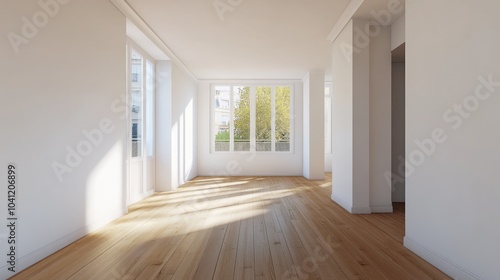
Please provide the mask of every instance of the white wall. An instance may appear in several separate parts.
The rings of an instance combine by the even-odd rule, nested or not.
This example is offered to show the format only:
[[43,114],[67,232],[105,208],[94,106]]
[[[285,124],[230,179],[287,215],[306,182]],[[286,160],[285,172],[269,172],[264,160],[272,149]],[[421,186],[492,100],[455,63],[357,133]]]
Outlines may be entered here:
[[174,189],[183,184],[187,181],[197,176],[197,107],[197,81],[174,63],[173,62],[172,67],[172,125],[171,129],[172,145],[172,185]]
[[172,116],[171,112],[172,96],[172,62],[163,60],[165,61],[156,61],[156,108],[155,112],[156,116],[155,129],[156,145],[155,149],[156,178],[155,186],[157,191],[164,191],[172,189],[172,178],[171,165],[172,161],[171,156],[171,149],[172,145],[171,132]]
[[370,48],[369,43],[365,41],[366,45],[360,45],[355,30],[363,30],[368,21],[360,20],[351,20],[334,42],[333,47],[333,110],[332,131],[333,135],[332,190],[332,199],[351,213],[371,213],[370,204],[369,174],[370,128],[369,76],[370,72],[369,61]]
[[400,18],[391,25],[391,50],[393,50],[400,46],[401,44],[405,43],[405,22],[406,18],[404,13]]
[[351,20],[334,42],[332,48],[333,62],[332,66],[333,86],[333,93],[332,97],[333,101],[332,112],[332,132],[333,136],[332,141],[332,199],[348,210],[352,207],[353,194],[352,190],[353,180],[353,160],[352,156],[353,142],[353,98],[352,94],[353,88],[353,77],[352,73],[353,69],[352,59],[350,59],[350,53],[346,51],[346,47],[352,46],[353,42],[352,38],[353,24]]
[[331,173],[332,171],[332,159],[333,161],[332,154],[330,153],[325,153],[324,162],[324,172],[327,173]]
[[[0,145],[1,187],[6,190],[6,167],[8,162],[15,162],[19,170],[18,178],[17,207],[18,224],[17,233],[17,271],[30,265],[83,236],[90,231],[126,213],[125,194],[126,125],[123,117],[126,88],[125,19],[110,2],[97,0],[75,1],[63,5],[58,3],[51,16],[47,16],[48,22],[38,22],[39,27],[24,38],[16,55],[6,36],[12,31],[22,37],[23,17],[31,21],[36,13],[40,21],[45,13],[36,1],[2,1],[0,33],[4,39],[0,41],[0,60],[2,64],[0,71],[0,93],[3,105],[0,114],[2,121],[2,135]],[[67,149],[77,150],[78,145],[86,155],[79,161],[75,160],[70,172],[62,174],[59,180],[52,166],[56,162],[66,166]],[[0,220],[6,223],[7,201],[5,190],[0,195]],[[4,279],[11,275],[4,260],[0,265],[0,278]],[[5,260],[7,245],[2,237],[0,245],[0,254]],[[82,130],[94,132],[94,144],[90,144]],[[0,230],[1,236],[6,236],[7,229],[4,225]]]
[[372,26],[372,32],[378,35],[368,36],[364,31],[369,22],[361,19],[355,19],[350,21],[333,43],[333,112],[332,129],[333,135],[332,174],[332,199],[352,213],[392,212],[391,191],[390,181],[386,179],[386,174],[390,175],[391,169],[391,62],[390,29],[378,26]]
[[353,148],[352,152],[353,162],[353,184],[352,188],[353,194],[353,202],[351,212],[356,213],[370,213],[370,194],[369,190],[370,178],[370,162],[369,158],[370,154],[370,87],[369,81],[370,69],[370,45],[368,42],[366,47],[359,43],[363,39],[358,39],[359,32],[356,30],[365,30],[365,26],[369,23],[365,20],[356,19],[351,21],[353,22],[353,46],[358,48],[359,52],[354,52],[352,57],[353,63],[353,89],[352,93],[353,105],[353,115],[351,116],[353,124]]
[[303,80],[304,84],[303,97],[303,120],[304,132],[303,136],[304,140],[303,146],[303,176],[308,179],[313,180],[324,180],[324,158],[325,160],[324,143],[324,123],[325,119],[324,114],[325,90],[324,71],[316,71],[309,71]]
[[[500,274],[499,258],[500,246],[500,207],[499,169],[500,163],[500,110],[500,58],[498,54],[500,39],[498,35],[500,1],[490,0],[477,2],[465,0],[422,1],[407,1],[406,8],[407,85],[406,98],[406,152],[408,160],[417,164],[415,170],[407,173],[406,188],[406,232],[405,245],[456,279],[497,279]],[[436,141],[427,141],[428,156],[423,157],[415,141],[429,138],[434,130]],[[464,112],[458,112],[465,102]]]
[[392,62],[391,53],[391,30],[387,27],[380,27],[380,33],[370,40],[370,59],[369,63],[370,67],[370,129],[370,152],[369,156],[370,172],[370,206],[372,212],[392,212],[391,186],[390,181],[385,178],[390,174],[392,161],[391,158],[391,74],[391,66]]
[[159,77],[157,82],[156,135],[156,147],[157,151],[156,160],[156,187],[158,191],[165,191],[174,190],[187,181],[197,176],[197,130],[197,81],[175,64],[170,61],[162,61],[157,63],[157,70]]
[[405,63],[393,63],[392,66],[392,137],[392,149],[391,153],[392,161],[392,201],[397,202],[405,202],[405,184],[404,180],[405,174],[404,168],[405,164],[405,89]]
[[[204,176],[302,176],[303,169],[302,124],[302,82],[294,82],[294,113],[292,117],[294,134],[293,153],[254,153],[249,152],[231,153],[211,153],[210,148],[210,118],[211,120],[210,109],[211,104],[210,95],[210,83],[221,83],[246,82],[244,81],[200,81],[198,85],[198,133],[197,137],[198,151],[198,174]],[[262,81],[264,83],[273,81]]]
[[[324,171],[327,173],[331,173],[332,171],[332,159],[333,161],[332,154],[332,144],[330,140],[330,151],[328,152],[325,150],[327,149],[325,145],[324,164]],[[330,137],[333,137],[331,127],[332,127],[331,118],[331,114],[330,116],[330,127],[329,134],[330,132]],[[332,100],[330,97],[330,108],[332,108]],[[325,138],[326,136],[327,130],[326,132],[325,130]]]

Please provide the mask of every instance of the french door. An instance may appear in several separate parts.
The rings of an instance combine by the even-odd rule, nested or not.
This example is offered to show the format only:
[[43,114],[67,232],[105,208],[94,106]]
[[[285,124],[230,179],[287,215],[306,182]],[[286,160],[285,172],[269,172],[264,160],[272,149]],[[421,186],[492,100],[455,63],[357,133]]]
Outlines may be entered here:
[[129,42],[128,49],[128,97],[129,109],[127,121],[128,125],[128,135],[127,139],[128,145],[128,191],[127,202],[129,205],[138,201],[146,197],[154,192],[155,165],[154,134],[155,80],[155,62],[145,52],[131,42]]

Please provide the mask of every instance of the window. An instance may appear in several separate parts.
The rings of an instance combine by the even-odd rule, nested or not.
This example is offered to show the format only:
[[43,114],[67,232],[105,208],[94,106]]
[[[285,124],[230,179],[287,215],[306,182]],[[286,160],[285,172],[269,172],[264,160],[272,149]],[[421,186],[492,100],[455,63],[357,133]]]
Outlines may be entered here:
[[146,61],[146,110],[145,115],[146,137],[146,147],[145,145],[146,152],[146,156],[153,157],[155,152],[154,149],[154,142],[155,134],[154,136],[155,122],[154,123],[155,115],[155,66],[151,61]]
[[271,87],[266,86],[264,87],[256,87],[256,135],[255,133],[256,141],[256,151],[271,151],[272,142],[272,138],[271,134],[272,130],[272,108]]
[[[133,83],[137,83],[139,81],[139,77],[138,73],[132,73],[132,74],[131,78]],[[135,67],[133,67],[134,70],[132,71],[136,70],[137,71]]]
[[276,141],[275,146],[276,151],[290,151],[291,131],[291,116],[290,112],[291,108],[291,87],[276,87],[275,104],[276,109],[275,118],[276,118],[275,125],[275,137]]
[[325,142],[325,153],[328,154],[332,153],[332,87],[331,83],[326,83],[325,88]]
[[143,93],[142,77],[143,75],[143,57],[139,54],[133,50],[131,61],[131,108],[132,142],[132,157],[142,157],[142,131],[143,127],[142,122]]
[[233,88],[233,113],[234,125],[230,137],[233,141],[233,151],[250,151],[250,132],[250,120],[251,116],[250,111],[250,87],[243,87],[237,86]]
[[212,132],[212,152],[243,152],[247,151],[266,152],[291,152],[292,127],[291,120],[292,109],[293,87],[289,85],[259,85],[255,86],[243,85],[213,85],[212,90],[213,109]]
[[[215,114],[214,125],[216,133],[215,150],[218,151],[230,151],[230,125],[229,121],[230,115],[230,111],[229,106],[231,90],[229,86],[220,86],[215,89]],[[227,106],[222,106],[222,104],[227,104]]]
[[138,51],[131,48],[130,55],[130,104],[130,122],[131,158],[139,158],[145,156],[150,157],[154,156],[154,117],[155,67],[154,62]]

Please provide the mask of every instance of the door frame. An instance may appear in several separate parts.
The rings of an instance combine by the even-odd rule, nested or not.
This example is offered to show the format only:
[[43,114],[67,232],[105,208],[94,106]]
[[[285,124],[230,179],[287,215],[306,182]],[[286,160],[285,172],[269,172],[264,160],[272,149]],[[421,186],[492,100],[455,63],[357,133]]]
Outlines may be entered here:
[[[156,60],[129,38],[127,38],[127,64],[127,82],[126,105],[127,111],[126,115],[127,131],[126,141],[127,157],[126,162],[127,170],[126,205],[128,206],[139,201],[148,196],[154,193],[155,161],[155,116],[156,86],[155,82],[156,70]],[[141,56],[143,60],[142,67],[142,104],[141,117],[142,121],[141,130],[141,134],[142,138],[140,147],[141,153],[141,157],[132,157],[132,116],[131,112],[132,106],[132,98],[131,94],[132,88],[132,81],[131,77],[132,73],[131,61],[132,53],[136,53]],[[132,172],[131,165],[141,161],[141,180],[140,193],[137,197],[132,194]],[[152,79],[153,91],[151,97],[152,99],[151,108],[148,108],[147,73],[148,62],[152,64],[153,75]],[[151,140],[152,150],[152,154],[149,155],[146,147],[147,143],[147,111],[152,110],[152,122],[151,126],[152,132]],[[152,169],[152,178],[148,179],[149,170]],[[148,187],[149,180],[153,185]],[[150,162],[154,163],[152,165],[148,164]]]

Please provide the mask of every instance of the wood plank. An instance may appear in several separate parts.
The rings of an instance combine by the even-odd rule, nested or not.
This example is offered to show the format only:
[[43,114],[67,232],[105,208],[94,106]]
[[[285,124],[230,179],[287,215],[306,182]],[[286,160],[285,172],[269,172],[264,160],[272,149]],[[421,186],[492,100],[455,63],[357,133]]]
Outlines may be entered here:
[[[280,198],[276,195],[274,195],[274,199],[280,201],[281,203],[272,205],[273,210],[275,211],[278,222],[283,232],[287,245],[292,257],[297,275],[299,279],[303,278],[312,279],[319,279],[318,272],[317,270],[303,272],[309,269],[305,267],[311,257],[308,253],[299,235],[293,226],[293,220],[299,218],[293,214],[297,211],[293,204],[288,203],[286,195]],[[285,189],[283,184],[276,184],[278,190],[284,191]],[[285,195],[285,192],[281,193]],[[275,178],[271,179],[274,181]]]
[[246,279],[251,280],[255,279],[254,259],[253,228],[253,219],[246,219],[241,221],[239,238],[238,243],[238,248],[236,257],[235,274],[233,279]]
[[[275,279],[275,273],[271,255],[264,216],[265,215],[261,214],[255,216],[253,220],[254,242],[254,253],[255,275],[255,280],[262,280]],[[267,208],[267,203],[261,202],[259,206],[261,208],[258,210],[263,210]],[[262,201],[262,196],[260,191],[258,198]]]
[[128,214],[97,231],[75,242],[11,278],[16,279],[251,279],[317,279],[404,279],[425,280],[450,278],[405,248],[402,243],[404,235],[404,205],[394,204],[394,214],[352,215],[331,200],[331,177],[329,173],[325,181],[309,181],[301,177],[197,177],[176,191],[159,193],[131,206]]
[[218,260],[216,268],[213,279],[221,279],[219,280],[228,279],[233,279],[234,275],[238,242],[240,230],[241,221],[232,221],[229,225],[225,236],[223,245]]
[[[356,254],[356,258],[361,265],[363,270],[368,269],[372,270],[366,275],[373,275],[380,272],[386,276],[379,275],[380,279],[387,277],[392,280],[395,277],[404,277],[408,279],[433,279],[421,271],[416,272],[411,269],[412,265],[408,264],[410,269],[407,272],[400,269],[402,265],[407,263],[401,263],[401,256],[396,256],[394,260],[390,255],[394,250],[386,245],[395,242],[379,232],[377,228],[373,228],[368,232],[364,229],[367,223],[365,218],[369,216],[370,220],[372,216],[376,218],[378,214],[372,215],[344,215],[340,220],[344,220],[343,225],[339,227],[335,227],[327,223],[322,224],[327,228],[329,232],[336,232],[338,228],[341,231],[336,234],[347,236],[346,240],[350,242],[350,248],[349,252]],[[312,197],[304,197],[310,201],[318,202],[316,199],[325,200],[324,196],[319,197],[317,193],[314,192]],[[327,208],[323,210],[334,216],[342,212]],[[398,262],[399,259],[399,265],[392,264],[392,260]],[[316,215],[324,215],[320,212],[316,212]],[[317,204],[311,204],[314,209]],[[378,237],[383,238],[382,242]],[[388,216],[391,214],[385,214]]]

